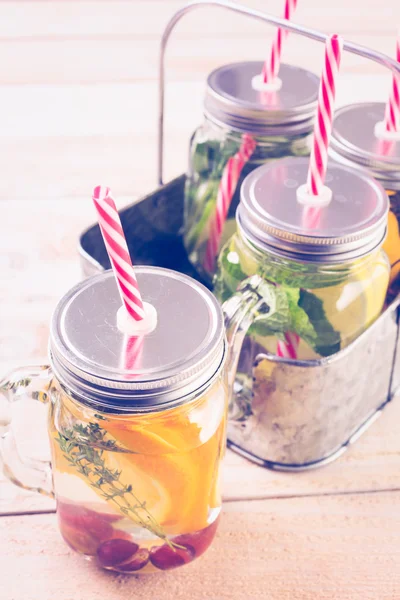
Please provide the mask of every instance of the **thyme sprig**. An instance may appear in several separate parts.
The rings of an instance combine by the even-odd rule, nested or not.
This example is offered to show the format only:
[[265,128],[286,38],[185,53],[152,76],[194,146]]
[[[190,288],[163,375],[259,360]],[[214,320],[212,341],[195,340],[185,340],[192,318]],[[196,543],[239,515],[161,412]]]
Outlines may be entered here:
[[172,548],[182,547],[170,541],[160,525],[147,509],[145,501],[140,501],[135,494],[131,484],[125,485],[120,481],[121,471],[117,469],[111,469],[106,466],[104,455],[104,451],[129,452],[119,447],[114,440],[106,439],[107,432],[96,423],[89,422],[87,426],[80,423],[74,424],[71,429],[63,429],[63,433],[58,433],[56,440],[65,458],[71,466],[75,468],[78,473],[86,478],[91,487],[98,491],[103,498],[114,506],[120,513],[163,540]]

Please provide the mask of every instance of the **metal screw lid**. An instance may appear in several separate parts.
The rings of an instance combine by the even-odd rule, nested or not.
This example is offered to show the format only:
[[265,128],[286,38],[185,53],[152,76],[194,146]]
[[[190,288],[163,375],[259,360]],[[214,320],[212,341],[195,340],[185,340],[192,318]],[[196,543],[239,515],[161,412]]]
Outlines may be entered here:
[[143,344],[135,347],[135,342],[140,338],[131,338],[133,344],[127,356],[127,338],[116,326],[116,313],[122,304],[113,273],[109,271],[81,282],[61,299],[52,318],[50,338],[50,358],[55,375],[69,390],[84,401],[106,408],[123,411],[145,410],[151,407],[163,407],[184,400],[207,384],[220,370],[224,361],[225,339],[222,311],[213,295],[203,286],[185,275],[161,268],[143,266],[134,268],[144,300],[156,308],[158,317],[156,329],[143,338]]
[[382,186],[366,173],[360,173],[352,169],[330,162],[325,182],[332,191],[332,199],[328,206],[321,208],[321,216],[318,228],[309,228],[305,225],[304,208],[297,200],[297,188],[306,182],[309,162],[306,158],[289,157],[263,165],[255,170],[246,177],[241,188],[241,200],[237,213],[238,224],[245,237],[261,249],[266,251],[300,260],[316,262],[343,262],[366,254],[383,242],[385,236],[389,201],[386,193]]
[[256,135],[271,135],[300,134],[312,130],[317,103],[319,83],[318,76],[304,69],[290,65],[282,64],[280,69],[279,76],[282,81],[282,86],[280,90],[275,92],[263,92],[253,88],[252,79],[261,73],[263,65],[262,61],[252,61],[229,64],[212,71],[208,78],[204,108],[206,117],[213,121],[238,131],[252,133]]
[[358,168],[368,168],[373,175],[379,180],[386,189],[400,190],[400,141],[384,141],[377,138],[374,131],[376,123],[383,121],[385,109],[385,103],[359,103],[345,106],[337,110],[333,125],[330,153],[332,157],[339,162]]

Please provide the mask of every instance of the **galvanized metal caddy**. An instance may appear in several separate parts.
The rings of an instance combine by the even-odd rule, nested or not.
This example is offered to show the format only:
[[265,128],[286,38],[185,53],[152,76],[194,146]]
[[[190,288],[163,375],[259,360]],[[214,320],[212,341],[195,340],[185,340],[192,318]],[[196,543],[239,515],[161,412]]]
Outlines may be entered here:
[[[312,361],[293,361],[263,353],[256,357],[256,361],[265,360],[271,363],[268,400],[263,407],[253,407],[250,398],[245,405],[233,407],[228,432],[228,444],[234,450],[260,465],[279,470],[304,470],[325,464],[337,458],[372,424],[395,394],[400,385],[399,313],[400,297],[398,296],[375,323],[347,348],[328,358]],[[220,7],[288,30],[320,42],[325,42],[325,35],[284,20],[224,0],[200,1],[191,3],[177,12],[167,26],[162,39],[160,58],[160,89],[158,174],[160,187],[156,191],[121,211],[121,219],[131,254],[137,264],[156,265],[180,271],[202,280],[189,262],[182,240],[185,174],[163,185],[163,133],[165,73],[165,53],[171,32],[182,17],[192,10],[206,6]],[[80,254],[84,275],[88,276],[111,267],[98,225],[94,225],[85,231],[80,237]],[[388,57],[352,43],[344,42],[345,50],[376,62],[400,74],[400,65]],[[302,447],[301,435],[291,440],[288,436],[283,459],[282,450],[286,432],[292,427],[291,418],[294,407],[303,423],[300,429],[308,447]],[[332,424],[329,436],[321,425],[326,421]],[[278,412],[270,408],[277,405],[278,398],[280,408]],[[331,400],[333,396],[338,399],[333,409]]]

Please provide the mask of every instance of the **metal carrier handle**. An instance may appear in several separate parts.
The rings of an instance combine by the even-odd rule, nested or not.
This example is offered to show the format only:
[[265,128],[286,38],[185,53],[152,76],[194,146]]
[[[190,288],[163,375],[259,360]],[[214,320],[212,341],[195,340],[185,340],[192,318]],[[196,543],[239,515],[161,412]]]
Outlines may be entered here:
[[[175,27],[182,17],[193,10],[204,7],[218,7],[265,22],[320,42],[325,43],[328,36],[318,31],[310,29],[287,20],[225,0],[196,0],[189,3],[175,13],[166,26],[162,37],[159,60],[159,113],[158,136],[158,181],[161,186],[163,181],[164,137],[164,115],[165,93],[165,54],[170,36]],[[344,50],[373,61],[389,69],[400,76],[400,64],[393,59],[380,52],[376,52],[365,47],[345,40],[343,46]]]

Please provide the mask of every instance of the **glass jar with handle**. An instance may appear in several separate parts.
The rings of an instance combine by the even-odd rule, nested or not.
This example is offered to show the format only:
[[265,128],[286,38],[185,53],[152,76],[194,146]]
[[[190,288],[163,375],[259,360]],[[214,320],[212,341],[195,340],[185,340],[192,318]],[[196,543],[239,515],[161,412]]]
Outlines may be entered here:
[[[305,208],[299,201],[297,190],[307,179],[308,159],[288,158],[258,168],[245,179],[241,191],[241,201],[237,213],[238,230],[221,250],[215,282],[215,293],[225,307],[237,302],[246,315],[240,335],[228,328],[228,336],[236,346],[237,371],[231,371],[233,395],[228,439],[274,467],[300,468],[324,460],[344,444],[372,409],[369,403],[353,393],[347,398],[348,391],[359,382],[360,360],[348,360],[348,373],[339,376],[335,368],[328,370],[328,365],[369,327],[380,314],[385,301],[390,269],[388,259],[381,247],[385,238],[388,207],[388,198],[382,186],[367,174],[332,163],[328,167],[326,182],[332,192],[330,204],[319,209],[318,222],[314,227],[304,219]],[[254,312],[248,299],[256,296],[265,303]],[[391,369],[393,348],[389,347],[386,368]],[[372,357],[364,357],[365,365],[371,363]],[[324,388],[324,379],[333,389]]]
[[205,281],[210,284],[215,270],[215,260],[218,249],[210,249],[210,230],[216,209],[218,194],[224,193],[227,207],[227,215],[219,245],[223,244],[235,230],[235,214],[239,201],[240,186],[245,176],[261,164],[284,156],[307,156],[310,152],[310,144],[318,92],[319,81],[316,75],[299,67],[283,64],[278,72],[282,86],[274,91],[264,91],[259,79],[264,63],[255,61],[227,64],[215,70],[208,76],[204,107],[204,122],[193,134],[190,145],[189,169],[185,190],[184,241],[189,258]]
[[206,550],[215,535],[221,507],[220,468],[225,445],[227,395],[225,334],[222,313],[215,298],[200,284],[178,273],[152,267],[139,267],[135,270],[143,297],[158,311],[155,331],[141,337],[129,337],[118,329],[116,315],[121,301],[113,273],[108,272],[80,283],[59,302],[52,319],[49,346],[50,366],[19,370],[1,382],[1,391],[12,403],[25,395],[49,405],[48,426],[52,464],[20,462],[11,428],[2,432],[1,448],[7,474],[15,483],[56,497],[59,527],[64,540],[76,551],[94,559],[104,568],[124,573],[145,573],[174,568],[192,561]]

